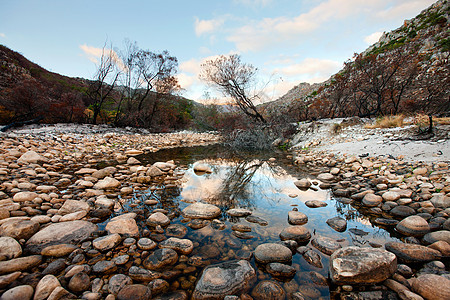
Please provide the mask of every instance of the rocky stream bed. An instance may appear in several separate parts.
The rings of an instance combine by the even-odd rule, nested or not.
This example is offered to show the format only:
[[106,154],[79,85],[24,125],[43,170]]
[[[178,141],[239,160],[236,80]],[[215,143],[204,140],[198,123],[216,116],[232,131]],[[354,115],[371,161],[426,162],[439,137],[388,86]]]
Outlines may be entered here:
[[[292,182],[300,192],[326,190],[340,203],[350,205],[371,219],[375,225],[395,233],[398,237],[383,244],[371,243],[357,246],[329,236],[317,235],[300,205],[294,206],[285,217],[289,224],[276,233],[279,240],[257,244],[252,242],[254,228],[237,222],[232,226],[224,219],[235,218],[263,228],[268,222],[244,207],[228,207],[225,211],[219,203],[190,202],[182,209],[165,209],[161,204],[170,199],[170,192],[181,187],[186,167],[177,163],[176,159],[147,163],[141,159],[142,155],[171,147],[202,145],[220,141],[220,137],[214,134],[181,133],[175,134],[134,134],[118,132],[60,132],[56,130],[44,130],[40,132],[17,132],[2,134],[0,141],[0,299],[305,299],[450,299],[450,277],[449,266],[450,246],[450,174],[448,161],[427,162],[407,161],[400,157],[339,155],[328,152],[297,150],[283,154],[293,167],[309,174]],[[333,231],[342,232],[347,229],[347,219],[340,217],[323,219]],[[199,174],[212,174],[211,165],[198,163],[192,168]],[[319,209],[327,204],[322,200],[309,200],[304,203],[305,207]],[[291,262],[299,257],[313,269],[305,273],[300,264]],[[199,235],[196,240],[186,235],[189,230]],[[202,244],[200,239],[215,241],[214,245]],[[230,229],[233,235],[227,236],[220,233]]]

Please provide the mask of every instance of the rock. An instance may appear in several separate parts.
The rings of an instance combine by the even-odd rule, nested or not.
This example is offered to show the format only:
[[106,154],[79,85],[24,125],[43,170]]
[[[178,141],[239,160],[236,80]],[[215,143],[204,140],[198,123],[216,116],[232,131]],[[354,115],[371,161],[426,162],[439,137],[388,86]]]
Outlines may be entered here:
[[108,290],[111,294],[116,295],[118,294],[121,289],[128,285],[132,285],[132,281],[130,277],[123,274],[115,274],[109,279],[108,286]]
[[152,177],[161,176],[165,174],[165,173],[158,168],[154,166],[152,166],[146,171],[146,175]]
[[332,181],[334,180],[334,176],[332,174],[328,173],[322,173],[317,176],[318,180],[328,182],[328,181]]
[[114,272],[118,269],[117,268],[116,264],[112,261],[104,260],[106,261],[99,261],[93,265],[92,270],[94,273],[101,274],[109,274]]
[[89,276],[85,273],[84,272],[80,272],[72,276],[72,277],[69,282],[68,287],[72,292],[79,293],[88,290],[90,286],[90,280]]
[[191,253],[193,250],[193,246],[194,248],[192,241],[191,241],[187,239],[181,239],[173,237],[170,237],[159,244],[160,249],[161,248],[169,248],[174,250],[181,254],[187,255]]
[[188,300],[188,296],[186,292],[182,290],[177,290],[175,291],[166,293],[163,295],[158,296],[152,299],[157,300]]
[[164,248],[162,249],[158,249],[155,251],[144,260],[143,264],[146,269],[153,270],[160,270],[168,266],[175,264],[178,260],[178,255],[176,251],[172,249],[168,248]]
[[250,216],[245,217],[246,221],[250,222],[251,223],[256,223],[262,226],[267,226],[268,224],[269,223],[265,220],[259,217],[250,215]]
[[48,264],[47,266],[42,272],[43,275],[51,274],[53,275],[58,274],[63,270],[67,267],[66,266],[65,259],[61,258],[57,259]]
[[145,269],[134,266],[133,266],[128,270],[129,274],[128,274],[133,280],[140,281],[151,281],[157,279],[161,277],[161,273],[157,272],[155,272]]
[[421,167],[417,168],[413,170],[413,174],[417,176],[418,175],[426,175],[428,171],[429,170],[425,167]]
[[38,194],[34,192],[29,192],[25,191],[27,192],[19,192],[14,195],[13,200],[15,202],[20,202],[33,201],[37,196],[38,198]]
[[117,220],[112,219],[112,220],[108,222],[105,228],[110,234],[118,233],[119,234],[133,237],[137,237],[139,234],[139,229],[135,220],[131,218],[125,218],[121,219],[115,219]]
[[329,269],[331,278],[333,282],[340,285],[343,284],[375,284],[383,281],[391,276],[395,273],[397,266],[397,261],[396,256],[392,253],[383,249],[377,248],[361,248],[352,246],[339,249],[331,255]]
[[382,203],[383,200],[381,196],[370,193],[367,193],[362,200],[362,204],[363,204],[368,207],[375,207]]
[[300,225],[295,225],[297,226],[291,226],[283,229],[279,236],[281,240],[293,240],[300,244],[302,244],[306,243],[310,240],[311,236],[311,234],[309,230],[305,227]]
[[36,164],[40,162],[46,162],[47,160],[47,159],[36,152],[31,150],[26,152],[22,155],[20,157],[17,162],[19,163],[30,164]]
[[317,267],[318,268],[323,268],[323,264],[322,264],[320,255],[310,248],[307,248],[306,251],[301,251],[301,253],[306,262],[313,266]]
[[98,250],[103,251],[109,250],[115,248],[121,241],[121,236],[116,233],[105,236],[101,237],[100,237],[94,240],[93,240],[92,244],[94,248]]
[[62,287],[56,287],[47,299],[48,300],[54,300],[71,299],[77,299],[77,297]]
[[235,208],[231,209],[226,212],[229,216],[234,217],[245,217],[250,215],[253,213],[250,210],[241,208]]
[[144,153],[142,150],[132,149],[128,149],[130,150],[125,151],[125,155],[130,156],[135,156],[140,155]]
[[315,208],[324,207],[328,205],[326,202],[318,200],[309,200],[305,202],[305,205],[310,208]]
[[33,287],[29,285],[19,285],[4,292],[1,297],[0,299],[3,300],[29,300],[32,298],[34,291]]
[[60,215],[64,215],[69,214],[76,212],[83,211],[89,212],[90,208],[89,204],[87,202],[79,200],[75,200],[67,199],[62,206],[58,211],[59,216]]
[[299,180],[298,180],[294,182],[294,185],[298,188],[302,190],[307,190],[311,186],[311,182],[308,179],[304,178]]
[[248,290],[251,285],[256,279],[256,273],[248,261],[244,260],[238,261],[229,261],[213,265],[206,267],[196,285],[191,299],[223,299],[223,296],[228,295],[239,295]]
[[121,291],[117,294],[117,300],[146,300],[151,299],[151,291],[147,286],[140,284],[133,284],[125,286],[123,289],[119,290]]
[[400,197],[401,195],[394,191],[389,191],[382,194],[382,197],[384,201],[396,201],[401,198]]
[[390,213],[395,216],[405,218],[412,215],[415,215],[415,211],[412,207],[400,205],[395,207],[390,210]]
[[127,164],[130,165],[139,165],[141,162],[135,158],[134,157],[130,157],[127,161]]
[[57,278],[53,275],[45,275],[39,282],[36,287],[34,296],[33,300],[42,300],[47,299],[48,296],[52,293],[55,288],[61,286],[61,285]]
[[323,253],[328,255],[332,255],[334,252],[343,247],[337,242],[331,238],[320,236],[318,236],[312,240],[311,243],[313,246]]
[[347,226],[347,221],[341,217],[338,216],[327,220],[326,222],[330,227],[339,232],[343,232],[346,230]]
[[426,220],[419,216],[414,215],[405,218],[396,225],[396,230],[402,234],[408,236],[413,236],[418,237],[422,236],[430,231],[430,228],[428,223]]
[[80,211],[72,213],[62,216],[59,220],[59,222],[65,222],[70,221],[79,220],[83,218],[87,215],[87,212],[85,211]]
[[256,300],[264,300],[268,299],[279,300],[284,300],[286,296],[286,294],[283,288],[277,283],[278,282],[265,280],[258,283],[254,288],[251,293],[251,296]]
[[438,241],[444,241],[450,244],[450,231],[446,230],[442,230],[438,231],[432,232],[426,234],[423,238],[423,241],[428,244],[432,244]]
[[164,227],[170,224],[170,219],[164,214],[160,212],[156,212],[152,214],[151,214],[147,220],[147,224],[152,226],[156,226],[159,225]]
[[6,275],[0,276],[0,289],[3,289],[13,282],[15,281],[21,276],[22,272],[14,272]]
[[436,208],[440,208],[445,209],[450,207],[450,197],[447,196],[442,194],[437,194],[439,195],[434,195],[430,200],[430,201],[433,205]]
[[137,245],[139,249],[146,250],[151,250],[157,247],[157,246],[156,242],[148,238],[142,238],[138,240]]
[[168,226],[165,231],[166,231],[166,235],[170,237],[171,236],[179,238],[183,238],[187,233],[187,228],[184,226],[180,224],[172,224]]
[[255,260],[260,263],[264,264],[277,262],[280,263],[290,263],[292,260],[292,251],[284,245],[273,243],[265,243],[257,246],[254,252]]
[[48,246],[43,249],[42,250],[40,254],[44,256],[57,257],[62,257],[67,255],[71,253],[76,249],[78,249],[78,247],[74,245],[70,244],[56,244],[54,245]]
[[40,228],[40,224],[36,222],[29,220],[11,220],[3,223],[0,227],[0,236],[8,236],[13,238],[17,240],[23,239],[27,240],[37,232]]
[[94,185],[94,189],[104,189],[102,190],[109,189],[113,189],[118,188],[121,184],[117,179],[110,177],[105,177],[104,179],[100,180]]
[[450,244],[444,241],[438,241],[436,242],[435,242],[429,246],[428,247],[432,249],[439,250],[437,251],[441,252],[442,256],[446,257],[450,257]]
[[288,214],[288,223],[292,225],[303,225],[307,223],[308,222],[308,218],[304,213],[297,211],[289,211]]
[[437,300],[450,299],[450,280],[447,278],[442,276],[431,274],[427,274],[423,275],[419,275],[418,278],[410,280],[412,281],[411,287],[413,291],[419,294],[423,297],[428,300]]
[[183,217],[188,218],[211,219],[218,217],[221,213],[221,209],[216,206],[211,204],[205,204],[200,202],[196,202],[196,203],[190,205],[181,211],[182,212]]
[[0,261],[5,259],[7,260],[12,259],[18,257],[22,254],[22,248],[20,244],[14,238],[10,237],[0,237]]
[[199,174],[206,173],[212,173],[212,172],[211,168],[207,165],[202,163],[195,163],[193,167],[194,172],[197,173],[201,173]]
[[6,261],[0,261],[0,275],[6,274],[18,271],[22,271],[30,269],[38,265],[42,262],[42,256],[38,255],[31,255],[33,256],[20,257],[16,258]]
[[400,262],[405,263],[422,263],[430,261],[437,260],[441,258],[441,254],[439,251],[420,245],[414,244],[410,244],[398,242],[389,242],[385,244],[385,249],[395,254]]
[[168,282],[162,279],[155,279],[148,284],[148,287],[151,289],[152,295],[157,295],[162,293],[166,294],[169,289],[169,285],[170,286]]
[[101,179],[107,176],[110,176],[117,172],[117,170],[115,167],[109,166],[111,167],[106,167],[102,169],[98,170],[97,170],[90,175],[93,177],[99,179]]
[[42,249],[52,245],[71,243],[77,243],[89,237],[91,233],[97,230],[97,225],[87,221],[79,220],[66,222],[52,224],[40,230],[29,239],[26,244],[26,249],[31,253],[40,253]]
[[266,271],[270,274],[275,277],[280,277],[289,278],[294,276],[297,270],[293,267],[285,264],[277,263],[268,263],[266,267]]
[[157,168],[158,168],[162,171],[167,172],[173,169],[177,166],[171,163],[165,162],[156,162],[152,165]]

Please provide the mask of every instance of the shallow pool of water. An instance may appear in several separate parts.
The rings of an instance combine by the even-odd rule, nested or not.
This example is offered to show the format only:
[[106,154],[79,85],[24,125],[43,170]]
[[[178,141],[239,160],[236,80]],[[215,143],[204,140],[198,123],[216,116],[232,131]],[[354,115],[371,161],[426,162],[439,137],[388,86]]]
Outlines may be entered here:
[[[320,182],[314,177],[292,165],[292,160],[286,158],[287,153],[237,153],[221,146],[214,146],[173,149],[162,151],[138,158],[145,163],[174,160],[179,167],[175,173],[181,174],[178,187],[165,188],[162,184],[156,191],[149,191],[140,196],[139,200],[156,199],[159,203],[155,206],[145,206],[146,214],[150,214],[155,209],[164,209],[174,216],[170,224],[181,224],[188,228],[185,238],[192,240],[195,247],[190,257],[200,257],[204,260],[203,264],[190,269],[190,272],[181,275],[180,282],[186,282],[184,289],[191,291],[195,285],[195,280],[201,273],[205,265],[242,258],[262,243],[280,241],[279,235],[283,228],[290,226],[288,222],[288,212],[295,208],[308,216],[308,222],[304,225],[312,234],[311,240],[318,235],[335,239],[343,246],[354,245],[372,247],[380,247],[385,243],[394,239],[393,233],[372,225],[370,218],[363,215],[350,205],[341,203],[332,197],[330,190],[322,190],[319,186]],[[330,297],[330,287],[318,285],[312,282],[311,272],[316,272],[328,279],[328,269],[329,257],[308,244],[321,258],[323,269],[311,265],[298,253],[293,256],[292,265],[298,270],[294,278],[281,281],[270,276],[262,266],[256,264],[253,257],[250,261],[258,272],[258,280],[275,279],[287,292],[309,288],[314,296],[326,298]],[[193,229],[188,226],[195,227],[180,215],[180,210],[197,201],[213,204],[221,208],[222,213],[219,219],[225,223],[226,229],[218,229],[211,223],[200,229]],[[263,219],[269,223],[265,226],[249,222],[244,218],[231,217],[225,212],[232,208],[245,208],[252,211],[252,215]],[[339,233],[326,224],[326,220],[338,216],[347,220],[347,230]],[[242,224],[251,228],[251,232],[246,233],[252,238],[244,239],[236,237],[231,228],[234,224]],[[294,185],[295,180],[305,177],[313,181],[312,189],[303,192]],[[193,164],[200,162],[209,165],[213,173],[197,174],[193,169]],[[321,200],[327,203],[327,207],[309,208],[304,203],[309,200]]]

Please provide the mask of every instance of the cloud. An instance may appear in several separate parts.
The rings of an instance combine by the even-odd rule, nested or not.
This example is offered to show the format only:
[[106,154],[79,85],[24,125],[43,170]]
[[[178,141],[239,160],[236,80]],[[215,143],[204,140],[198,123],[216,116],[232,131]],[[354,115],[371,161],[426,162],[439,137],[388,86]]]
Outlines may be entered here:
[[5,38],[6,38],[6,34],[0,32],[0,37]]
[[205,34],[209,34],[213,32],[218,28],[224,23],[224,19],[222,18],[219,19],[203,20],[196,18],[195,21],[195,32],[197,36],[200,36]]
[[271,3],[273,1],[271,0],[235,0],[232,2],[239,4],[241,4],[252,7],[264,7]]
[[387,20],[395,20],[409,18],[413,17],[421,11],[435,2],[435,0],[400,0],[397,5],[391,6],[376,13],[377,17]]
[[368,45],[371,45],[377,42],[378,42],[379,38],[382,36],[383,32],[375,32],[365,37],[364,40]]
[[85,53],[88,59],[92,62],[96,64],[100,64],[100,59],[105,50],[105,52],[106,56],[110,50],[110,52],[113,60],[119,68],[123,71],[127,68],[126,67],[120,58],[115,51],[107,48],[98,48],[84,44],[79,46],[81,50]]
[[315,80],[322,79],[326,79],[336,72],[342,67],[342,63],[335,61],[326,59],[310,58],[306,58],[301,62],[296,64],[292,64],[285,67],[275,69],[276,73],[285,76],[293,77],[300,76],[307,79],[308,82],[318,82]]

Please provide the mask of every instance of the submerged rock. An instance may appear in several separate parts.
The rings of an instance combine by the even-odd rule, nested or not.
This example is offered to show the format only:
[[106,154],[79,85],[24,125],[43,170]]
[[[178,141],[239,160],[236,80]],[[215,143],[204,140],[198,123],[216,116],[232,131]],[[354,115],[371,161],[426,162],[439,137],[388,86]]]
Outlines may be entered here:
[[285,299],[286,295],[285,291],[284,290],[280,284],[274,281],[265,280],[258,283],[252,291],[251,296],[256,300],[263,300],[268,299],[277,300],[281,300]]
[[339,249],[331,255],[329,268],[331,280],[337,284],[375,284],[383,281],[391,276],[395,273],[397,266],[397,261],[396,256],[392,253],[383,249],[377,248],[363,248],[352,246]]
[[313,246],[323,253],[328,255],[332,255],[334,252],[343,247],[337,242],[331,238],[320,236],[318,236],[312,240],[311,243]]
[[248,290],[251,285],[256,279],[256,273],[248,261],[244,260],[238,261],[230,261],[209,266],[205,268],[193,292],[192,299],[222,299],[226,295],[239,295]]

